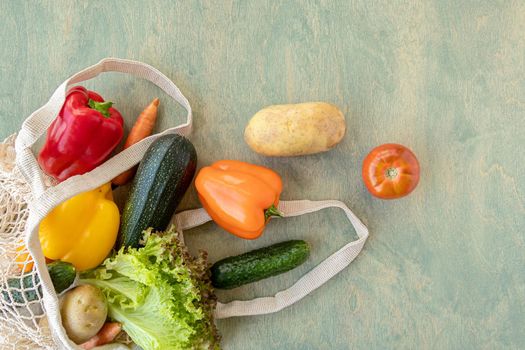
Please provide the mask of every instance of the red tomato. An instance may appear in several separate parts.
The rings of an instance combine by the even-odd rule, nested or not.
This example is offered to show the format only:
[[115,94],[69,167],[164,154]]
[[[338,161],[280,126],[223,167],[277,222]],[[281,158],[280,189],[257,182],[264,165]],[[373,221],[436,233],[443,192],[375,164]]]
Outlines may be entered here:
[[406,147],[398,144],[384,144],[375,148],[368,154],[363,163],[362,174],[365,185],[371,194],[379,198],[386,199],[396,199],[407,195],[415,189],[419,181],[420,173],[419,163],[416,157],[412,151]]

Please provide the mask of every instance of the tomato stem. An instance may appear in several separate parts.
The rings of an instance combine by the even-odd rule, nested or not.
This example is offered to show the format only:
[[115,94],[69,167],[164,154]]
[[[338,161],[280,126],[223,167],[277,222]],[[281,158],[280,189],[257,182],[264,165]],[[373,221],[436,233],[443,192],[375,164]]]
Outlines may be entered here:
[[385,176],[390,179],[392,180],[398,176],[398,170],[395,168],[394,168],[390,167],[392,168],[387,168],[385,172]]

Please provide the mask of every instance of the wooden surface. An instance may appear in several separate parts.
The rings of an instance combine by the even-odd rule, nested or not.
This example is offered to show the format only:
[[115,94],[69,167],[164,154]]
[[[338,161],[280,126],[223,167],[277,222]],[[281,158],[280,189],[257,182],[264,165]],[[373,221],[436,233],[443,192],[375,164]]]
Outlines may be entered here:
[[[283,199],[343,199],[369,227],[372,235],[359,258],[336,278],[295,306],[273,315],[218,321],[225,349],[524,349],[525,341],[525,3],[521,1],[225,1],[120,1],[4,1],[0,2],[0,43],[0,134],[2,138],[16,131],[24,118],[41,105],[67,76],[107,56],[137,59],[153,65],[173,79],[189,99],[194,109],[195,129],[191,139],[199,152],[199,167],[224,157],[270,165],[282,175],[285,186]],[[269,104],[323,100],[338,105],[346,115],[348,131],[343,143],[329,153],[299,158],[271,159],[253,154],[243,141],[243,127],[256,111]],[[354,236],[340,212],[330,211],[272,222],[263,238],[253,242],[239,240],[209,224],[186,234],[189,246],[208,249],[212,260],[287,239],[302,238],[312,242],[313,255],[305,266],[285,275],[219,295],[222,300],[268,295],[292,284],[294,280]],[[373,146],[395,141],[411,147],[418,156],[423,170],[420,185],[412,195],[402,200],[382,201],[369,197],[359,176],[362,159]],[[182,121],[183,111],[149,83],[109,73],[88,84],[116,103],[129,123],[154,96],[161,97],[161,128]],[[190,191],[181,208],[199,206],[194,191]]]

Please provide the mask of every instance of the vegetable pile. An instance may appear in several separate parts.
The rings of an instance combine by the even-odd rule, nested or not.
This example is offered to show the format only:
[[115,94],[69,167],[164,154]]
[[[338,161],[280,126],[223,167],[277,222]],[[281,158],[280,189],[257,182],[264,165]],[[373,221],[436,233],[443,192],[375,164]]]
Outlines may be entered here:
[[106,260],[102,266],[82,275],[80,282],[95,285],[103,291],[108,303],[108,315],[112,319],[122,323],[123,328],[136,344],[145,349],[193,349],[218,348],[219,337],[213,321],[213,313],[216,303],[211,284],[205,252],[196,258],[191,256],[184,245],[178,238],[177,232],[172,229],[164,233],[147,230],[144,237],[145,246],[140,248],[121,248],[116,255]]
[[[86,350],[113,342],[122,330],[143,350],[178,349],[218,349],[220,340],[213,317],[217,301],[212,288],[234,288],[286,272],[304,263],[310,255],[310,244],[301,240],[288,241],[220,260],[210,267],[205,251],[193,258],[173,227],[164,232],[182,198],[192,183],[197,167],[197,153],[192,143],[181,135],[169,134],[157,138],[148,149],[139,166],[127,170],[99,188],[76,195],[54,208],[40,224],[39,233],[42,250],[49,264],[48,269],[56,292],[61,294],[61,313],[63,326],[70,339]],[[123,138],[123,119],[119,112],[95,92],[76,86],[69,91],[62,109],[48,131],[46,142],[38,157],[39,164],[46,173],[59,181],[91,171],[107,159]],[[272,217],[284,215],[277,209],[283,186],[280,175],[268,168],[235,160],[221,160],[201,169],[195,180],[195,187],[201,204],[218,226],[238,237],[251,240],[260,237]],[[297,156],[326,152],[341,142],[346,131],[344,114],[335,106],[320,101],[290,105],[269,106],[256,113],[245,129],[245,140],[254,151],[267,156]],[[362,176],[367,187],[374,196],[385,199],[401,198],[415,189],[419,180],[419,164],[414,154],[403,145],[387,144],[373,150],[363,163]],[[24,275],[33,269],[33,263],[25,264],[29,253],[20,241],[14,261],[23,276],[7,280],[7,286],[1,286],[3,300],[19,302],[37,300],[43,294],[40,289],[26,295],[18,290],[35,285],[30,275]],[[124,149],[149,136],[153,132],[160,100],[154,99],[138,117],[125,142]],[[122,214],[113,200],[111,185],[121,186],[133,180]],[[78,270],[81,278],[73,286]]]

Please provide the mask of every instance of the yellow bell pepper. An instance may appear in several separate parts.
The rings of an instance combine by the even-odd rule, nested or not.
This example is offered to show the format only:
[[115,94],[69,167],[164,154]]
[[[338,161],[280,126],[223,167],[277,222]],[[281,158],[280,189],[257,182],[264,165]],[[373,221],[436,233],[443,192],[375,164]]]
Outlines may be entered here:
[[41,222],[39,228],[40,241],[44,256],[49,259],[66,261],[72,263],[80,271],[90,269],[100,265],[110,252],[114,245],[117,237],[120,220],[119,210],[113,200],[111,184],[107,183],[97,189],[79,194],[62,203],[53,209]]

